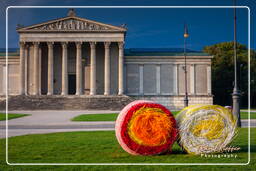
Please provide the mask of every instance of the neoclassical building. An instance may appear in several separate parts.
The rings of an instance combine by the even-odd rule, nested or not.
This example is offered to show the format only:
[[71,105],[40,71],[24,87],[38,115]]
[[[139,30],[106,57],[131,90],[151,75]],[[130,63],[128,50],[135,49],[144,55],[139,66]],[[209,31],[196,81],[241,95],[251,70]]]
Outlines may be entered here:
[[[8,52],[8,77],[6,77],[6,55],[4,52],[0,53],[0,95],[5,95],[6,90],[5,84],[8,79],[8,95],[23,95],[33,97],[43,96],[46,97],[68,96],[84,98],[93,97],[102,97],[127,96],[136,99],[147,99],[156,101],[165,105],[170,108],[183,108],[183,103],[185,82],[184,75],[184,53],[178,49],[144,49],[136,48],[124,50],[124,45],[127,29],[124,27],[115,26],[77,17],[74,10],[70,10],[66,17],[34,25],[17,28],[20,46],[19,51]],[[187,80],[189,99],[189,104],[195,104],[199,103],[212,104],[211,81],[211,56],[200,52],[188,51],[187,56]]]

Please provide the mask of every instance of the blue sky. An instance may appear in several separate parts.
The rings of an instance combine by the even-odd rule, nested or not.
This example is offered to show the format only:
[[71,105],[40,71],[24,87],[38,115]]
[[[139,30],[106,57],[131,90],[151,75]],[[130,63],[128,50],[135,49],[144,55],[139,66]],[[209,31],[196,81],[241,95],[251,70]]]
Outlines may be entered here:
[[[201,50],[204,46],[226,41],[233,41],[233,9],[193,9],[171,8],[167,9],[153,8],[148,9],[142,8],[122,8],[118,9],[108,8],[76,8],[77,16],[109,24],[116,25],[127,24],[128,30],[125,45],[126,48],[176,48],[183,47],[183,43],[184,21],[188,24],[190,36],[188,39],[188,48],[195,50]],[[191,1],[187,0],[171,1],[162,0],[154,1],[135,1],[115,0],[103,1],[97,0],[93,1],[79,0],[11,0],[5,1],[0,1],[1,11],[0,22],[5,24],[5,10],[7,6],[56,6],[66,6],[71,5],[75,6],[108,5],[143,5],[147,6],[154,5],[163,5],[178,6],[213,5],[217,6],[222,5],[230,6],[234,4],[232,0],[195,0]],[[18,35],[15,30],[18,23],[27,26],[66,16],[68,9],[66,8],[49,9],[31,8],[12,8],[8,10],[9,43],[9,47],[18,47]],[[247,45],[248,39],[248,10],[244,8],[242,9],[237,9],[237,41]],[[252,0],[238,0],[236,4],[249,6],[251,10],[251,31],[255,26],[254,19],[256,7],[256,1]],[[3,24],[0,29],[0,37],[5,38],[5,28]],[[251,32],[251,47],[256,50],[254,41],[254,34]],[[0,47],[5,47],[5,40],[1,38]]]

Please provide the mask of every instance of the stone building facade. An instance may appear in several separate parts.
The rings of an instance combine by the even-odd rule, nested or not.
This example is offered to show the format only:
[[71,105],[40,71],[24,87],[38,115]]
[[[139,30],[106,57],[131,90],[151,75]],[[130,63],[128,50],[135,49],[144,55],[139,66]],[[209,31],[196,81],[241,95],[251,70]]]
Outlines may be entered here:
[[[20,37],[20,48],[18,52],[8,52],[8,74],[6,74],[6,59],[4,53],[0,54],[0,95],[4,95],[6,91],[5,84],[8,79],[8,95],[15,95],[38,96],[73,96],[86,97],[127,96],[137,99],[144,99],[153,100],[173,109],[178,109],[183,107],[184,90],[185,85],[184,72],[184,54],[178,51],[167,49],[128,49],[124,50],[124,44],[127,28],[114,26],[78,17],[75,15],[74,11],[70,11],[67,17],[62,18],[43,23],[16,29]],[[211,58],[213,57],[203,53],[193,52],[188,52],[187,57],[187,64],[189,104],[212,104],[211,81]]]

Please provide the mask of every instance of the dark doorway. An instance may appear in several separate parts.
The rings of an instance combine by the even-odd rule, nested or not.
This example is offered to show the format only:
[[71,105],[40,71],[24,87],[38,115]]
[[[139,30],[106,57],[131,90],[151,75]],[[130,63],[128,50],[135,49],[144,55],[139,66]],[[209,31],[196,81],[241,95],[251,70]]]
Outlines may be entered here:
[[69,74],[68,77],[68,94],[75,94],[76,92],[76,75],[74,74]]

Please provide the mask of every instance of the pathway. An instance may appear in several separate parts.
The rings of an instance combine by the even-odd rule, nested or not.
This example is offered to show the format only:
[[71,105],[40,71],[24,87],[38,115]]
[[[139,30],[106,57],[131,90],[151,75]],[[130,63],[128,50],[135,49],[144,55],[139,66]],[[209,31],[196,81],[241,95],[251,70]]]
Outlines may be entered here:
[[[94,122],[74,122],[70,121],[70,119],[81,114],[109,113],[117,113],[120,111],[105,111],[98,110],[96,111],[9,111],[9,113],[20,113],[31,114],[31,116],[28,116],[10,120],[8,122],[8,137],[23,135],[30,134],[39,134],[57,132],[62,132],[83,131],[105,131],[114,130],[114,126],[115,122],[114,121]],[[6,135],[6,121],[0,121],[0,138],[4,138]],[[248,127],[248,120],[242,120],[242,127]],[[251,127],[256,127],[256,118],[251,121]]]

